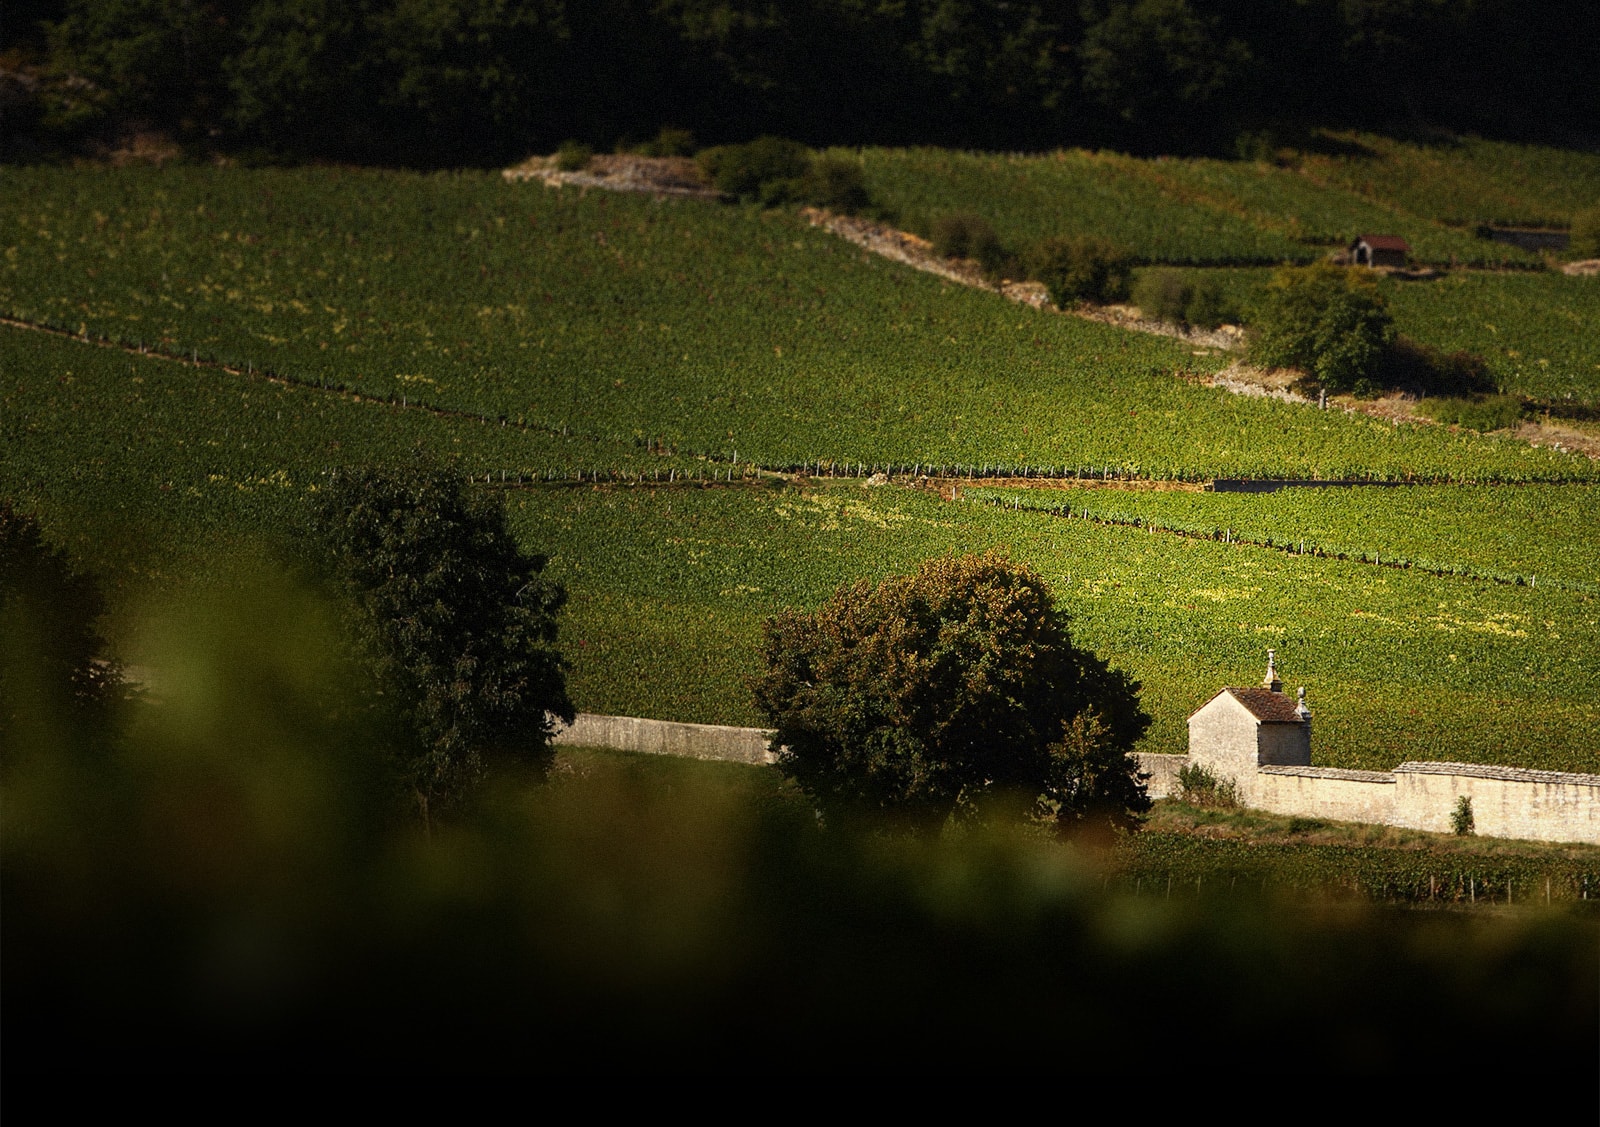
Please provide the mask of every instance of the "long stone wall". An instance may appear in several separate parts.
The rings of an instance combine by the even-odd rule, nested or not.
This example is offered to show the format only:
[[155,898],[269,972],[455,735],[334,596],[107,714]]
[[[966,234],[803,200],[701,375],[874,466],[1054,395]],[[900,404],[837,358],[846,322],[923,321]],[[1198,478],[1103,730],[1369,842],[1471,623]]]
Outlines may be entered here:
[[[1461,796],[1471,800],[1477,834],[1543,841],[1600,844],[1600,776],[1458,763],[1406,762],[1391,773],[1304,766],[1265,766],[1257,769],[1241,788],[1246,805],[1274,813],[1399,826],[1434,832],[1451,832],[1451,817]],[[696,724],[584,713],[556,733],[554,743],[762,765],[774,762],[768,745],[773,732],[762,729]],[[1191,760],[1185,755],[1141,753],[1134,756],[1149,779],[1146,786],[1152,798],[1170,797],[1178,792],[1177,774]]]
[[1393,773],[1304,766],[1263,766],[1256,771],[1253,806],[1270,812],[1357,822],[1384,824],[1391,823],[1395,807],[1396,781]]
[[1549,841],[1600,843],[1600,775],[1570,773],[1456,763],[1406,762],[1394,771],[1397,787],[1394,824],[1436,832],[1450,832],[1452,815],[1461,797],[1470,799],[1477,834]]
[[643,718],[580,713],[572,725],[559,729],[552,741],[557,745],[598,747],[617,750],[764,765],[774,761],[767,745],[773,733],[762,729],[663,721]]

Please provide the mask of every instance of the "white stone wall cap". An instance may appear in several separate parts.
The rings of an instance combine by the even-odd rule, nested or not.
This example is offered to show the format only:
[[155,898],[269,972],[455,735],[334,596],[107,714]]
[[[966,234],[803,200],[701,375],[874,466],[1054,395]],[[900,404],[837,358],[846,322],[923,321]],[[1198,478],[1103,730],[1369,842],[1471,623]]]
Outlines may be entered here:
[[1394,773],[1340,768],[1291,765],[1263,765],[1258,768],[1258,773],[1354,781],[1368,783],[1395,783]]
[[1395,774],[1454,775],[1488,779],[1592,787],[1600,787],[1600,774],[1573,773],[1489,765],[1441,762],[1407,761],[1395,769]]

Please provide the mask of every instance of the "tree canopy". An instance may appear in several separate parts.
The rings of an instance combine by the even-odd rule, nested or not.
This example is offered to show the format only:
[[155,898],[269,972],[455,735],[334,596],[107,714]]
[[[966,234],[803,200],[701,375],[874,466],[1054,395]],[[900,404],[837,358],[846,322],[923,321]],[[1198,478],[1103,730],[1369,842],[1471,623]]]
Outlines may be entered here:
[[398,474],[368,470],[340,474],[320,496],[309,537],[311,565],[346,608],[352,642],[367,673],[375,713],[388,717],[400,772],[414,793],[425,816],[458,801],[483,774],[488,757],[507,754],[541,769],[549,763],[553,716],[570,723],[575,714],[565,688],[565,663],[554,646],[565,590],[544,575],[545,557],[524,555],[508,530],[500,498],[442,472],[418,470]]
[[212,136],[304,155],[422,164],[495,162],[576,137],[597,145],[648,137],[664,124],[683,127],[712,144],[780,133],[813,144],[922,143],[995,148],[1095,145],[1135,150],[1230,151],[1239,134],[1311,125],[1430,126],[1518,135],[1589,134],[1600,115],[1600,8],[1558,0],[1308,0],[1267,4],[1254,0],[981,0],[583,0],[190,0],[18,0],[0,31],[50,78],[37,87],[38,106],[7,109],[0,129],[89,129],[119,119],[152,120],[202,143]]
[[1127,754],[1151,721],[1139,705],[1138,684],[1074,641],[1042,578],[1028,568],[995,553],[930,560],[911,575],[844,587],[816,611],[787,610],[763,623],[763,671],[754,682],[755,702],[774,727],[780,765],[832,819],[882,818],[927,830],[1009,800],[1066,826],[1088,819],[1127,826],[1149,806],[1136,764]]
[[1296,367],[1313,374],[1329,391],[1366,393],[1375,389],[1378,370],[1395,338],[1386,303],[1368,272],[1320,262],[1306,267],[1281,268],[1266,287],[1253,323],[1252,355],[1259,362],[1278,367]]

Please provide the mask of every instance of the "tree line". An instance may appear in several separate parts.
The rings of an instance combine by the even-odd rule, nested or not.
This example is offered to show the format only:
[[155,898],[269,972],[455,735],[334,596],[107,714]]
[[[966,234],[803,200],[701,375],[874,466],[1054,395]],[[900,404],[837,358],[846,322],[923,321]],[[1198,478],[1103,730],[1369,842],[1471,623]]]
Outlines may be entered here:
[[1309,124],[1400,129],[1423,126],[1582,142],[1600,116],[1600,8],[1557,0],[1139,0],[902,0],[350,0],[13,0],[1,18],[0,131],[26,151],[49,151],[132,121],[150,122],[189,142],[285,155],[418,165],[495,163],[575,137],[600,147],[649,137],[665,125],[691,131],[706,144],[780,133],[812,144],[915,143],[1002,149],[1084,145],[1140,151],[1245,151],[1293,138]]

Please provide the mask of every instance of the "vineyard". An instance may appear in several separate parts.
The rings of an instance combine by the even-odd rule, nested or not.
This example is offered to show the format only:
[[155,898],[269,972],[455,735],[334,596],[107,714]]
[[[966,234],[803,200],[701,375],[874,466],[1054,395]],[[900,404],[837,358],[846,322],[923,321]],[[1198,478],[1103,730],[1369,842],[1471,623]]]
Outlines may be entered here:
[[[1408,239],[1418,260],[1437,264],[1531,268],[1541,264],[1537,255],[1475,236],[1472,224],[1497,220],[1500,212],[1566,220],[1600,196],[1600,160],[1575,154],[1520,147],[1529,164],[1556,178],[1552,181],[1492,175],[1493,159],[1433,160],[1430,150],[1400,145],[1374,161],[1305,157],[1300,169],[1257,163],[1210,160],[1143,159],[1077,150],[1040,155],[993,155],[930,149],[861,151],[871,192],[911,227],[924,229],[937,215],[963,211],[984,214],[1007,244],[1020,248],[1047,236],[1092,233],[1120,242],[1145,263],[1225,266],[1313,260],[1364,232],[1399,234]],[[1484,219],[1460,220],[1462,211]]]
[[[1138,677],[1155,722],[1142,750],[1182,751],[1187,715],[1221,685],[1254,683],[1267,645],[1311,692],[1321,764],[1384,769],[1414,757],[1594,772],[1600,764],[1600,627],[1592,461],[1512,441],[1234,396],[1197,384],[1226,361],[1182,343],[1032,310],[903,269],[836,241],[787,212],[546,190],[475,174],[435,176],[343,170],[11,169],[0,186],[0,313],[75,333],[78,339],[0,325],[0,484],[127,596],[204,572],[239,544],[270,544],[296,523],[303,499],[337,468],[430,456],[505,494],[518,537],[545,554],[572,596],[562,642],[580,709],[693,721],[754,724],[747,689],[763,617],[786,605],[814,605],[847,580],[906,571],[933,554],[1000,547],[1037,568],[1054,587],[1084,640]],[[1526,295],[1514,331],[1550,338],[1523,356],[1554,396],[1591,348],[1575,279],[1519,274],[1392,286],[1399,318],[1469,330],[1500,295]],[[1243,496],[1099,490],[985,490],[985,480],[1062,474],[1198,481],[1216,474],[1498,483]],[[1136,161],[1071,157],[1061,175],[1130,177],[1128,192],[1165,192]],[[879,468],[902,480],[924,474],[962,479],[962,500],[942,502],[932,490],[861,487]],[[1220,192],[1206,165],[1172,175]],[[1237,231],[1287,239],[1239,217]],[[1271,177],[1240,165],[1228,177]]]
[[1593,206],[1600,197],[1600,154],[1469,138],[1427,145],[1414,144],[1370,134],[1332,133],[1331,153],[1305,152],[1295,156],[1295,171],[1312,181],[1338,187],[1392,208],[1458,228],[1482,224],[1534,227],[1566,227],[1576,212]]
[[[1524,396],[1559,413],[1575,407],[1585,412],[1600,402],[1600,288],[1593,279],[1569,277],[1556,272],[1497,274],[1452,271],[1423,282],[1385,278],[1378,281],[1399,333],[1446,352],[1466,350],[1483,356],[1494,379],[1508,392]],[[1212,281],[1233,305],[1248,310],[1272,272],[1264,268],[1212,269],[1183,270],[1185,277]]]
[[1287,552],[1353,560],[1516,585],[1556,587],[1600,595],[1600,524],[1593,519],[1600,499],[1593,486],[1533,487],[1415,487],[1396,489],[1286,489],[1263,495],[1198,492],[1160,492],[1077,489],[1038,491],[997,489],[972,490],[970,498],[1079,516],[1111,524],[1154,528],[1215,540],[1246,542]]
[[249,370],[265,369],[309,387],[340,389],[604,441],[785,467],[833,463],[1134,473],[1145,477],[1302,476],[1483,481],[1594,480],[1593,462],[1518,443],[1243,399],[1174,378],[1215,372],[1227,359],[1168,340],[1031,310],[900,268],[835,241],[787,212],[555,191],[474,174],[432,176],[322,169],[253,172],[192,168],[107,171],[12,169],[1,186],[0,310],[13,317]]

